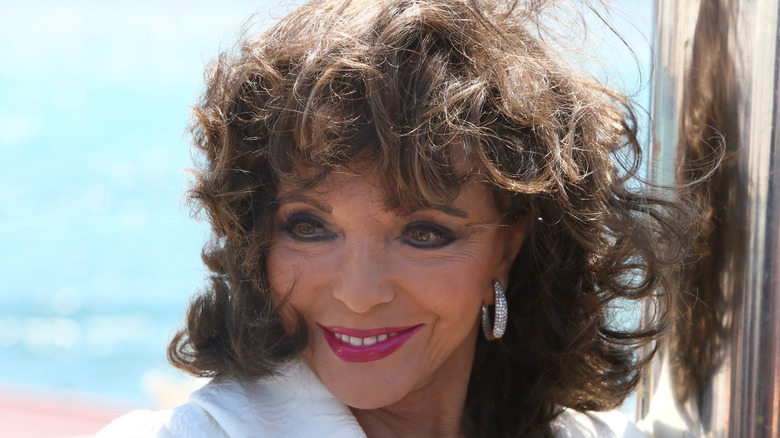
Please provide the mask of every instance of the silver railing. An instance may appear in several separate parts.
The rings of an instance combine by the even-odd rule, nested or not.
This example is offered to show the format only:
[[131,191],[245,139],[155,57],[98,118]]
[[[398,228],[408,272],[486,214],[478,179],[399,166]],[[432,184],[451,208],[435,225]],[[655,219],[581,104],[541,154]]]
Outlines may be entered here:
[[653,105],[653,178],[660,182],[696,179],[695,169],[706,168],[719,148],[726,152],[718,171],[708,183],[696,186],[702,203],[710,206],[710,221],[702,226],[697,258],[683,272],[684,285],[671,310],[677,319],[671,336],[662,346],[658,361],[640,391],[638,414],[657,437],[780,437],[780,129],[780,45],[779,0],[657,0]]

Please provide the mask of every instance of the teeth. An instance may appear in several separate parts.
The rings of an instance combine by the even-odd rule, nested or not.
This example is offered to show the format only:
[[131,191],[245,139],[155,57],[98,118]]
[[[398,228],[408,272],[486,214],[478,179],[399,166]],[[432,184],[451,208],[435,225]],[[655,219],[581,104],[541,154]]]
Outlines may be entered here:
[[386,340],[390,337],[397,335],[397,331],[396,333],[384,334],[364,338],[356,337],[351,337],[351,336],[339,333],[334,333],[335,337],[344,342],[349,344],[353,346],[369,346]]

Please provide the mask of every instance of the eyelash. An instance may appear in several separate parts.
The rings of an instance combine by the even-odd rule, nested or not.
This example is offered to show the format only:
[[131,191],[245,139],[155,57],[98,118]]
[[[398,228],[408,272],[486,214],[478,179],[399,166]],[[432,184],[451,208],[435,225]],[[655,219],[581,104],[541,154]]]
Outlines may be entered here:
[[[284,217],[284,223],[281,224],[280,229],[295,240],[306,242],[312,242],[328,240],[334,237],[333,233],[326,232],[324,223],[314,216],[308,213],[293,213]],[[307,225],[313,228],[316,232],[302,233],[299,227],[303,225]]]
[[[406,236],[402,240],[406,243],[414,247],[421,249],[435,249],[444,247],[456,240],[454,235],[449,229],[433,223],[425,222],[418,222],[407,225],[403,232],[403,236]],[[413,237],[414,233],[419,231],[436,235],[431,244],[427,241],[422,241]]]
[[[310,213],[302,212],[284,214],[284,222],[280,224],[279,229],[295,240],[303,242],[316,242],[329,240],[335,237],[335,233],[327,231],[326,226],[323,221]],[[419,249],[437,249],[448,245],[457,239],[454,233],[445,227],[429,222],[414,222],[404,227],[400,240],[404,243]],[[302,232],[301,226],[308,226],[312,228],[308,232]],[[426,240],[420,240],[424,236],[434,236]]]

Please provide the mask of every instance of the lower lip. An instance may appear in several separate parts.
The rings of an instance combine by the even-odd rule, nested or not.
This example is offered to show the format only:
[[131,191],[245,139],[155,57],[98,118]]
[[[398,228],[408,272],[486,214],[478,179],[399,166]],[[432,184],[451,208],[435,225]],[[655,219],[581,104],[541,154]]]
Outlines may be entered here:
[[418,331],[424,326],[421,324],[410,328],[392,331],[398,333],[384,341],[367,346],[355,346],[344,342],[337,338],[333,332],[322,326],[317,325],[322,331],[325,338],[335,355],[345,362],[366,362],[378,360],[388,356],[396,351]]

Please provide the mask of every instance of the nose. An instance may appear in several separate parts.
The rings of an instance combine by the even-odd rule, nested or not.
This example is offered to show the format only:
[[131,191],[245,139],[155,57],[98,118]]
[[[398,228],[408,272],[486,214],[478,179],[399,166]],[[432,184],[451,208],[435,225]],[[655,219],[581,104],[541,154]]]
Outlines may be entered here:
[[345,253],[342,259],[342,263],[335,274],[336,278],[333,285],[333,296],[352,311],[361,314],[367,313],[377,306],[391,302],[395,294],[391,271],[391,255],[383,248],[369,244],[362,244],[344,248]]

